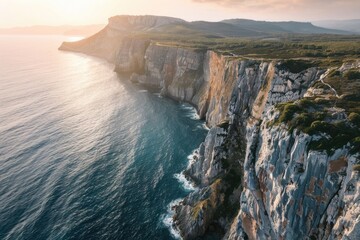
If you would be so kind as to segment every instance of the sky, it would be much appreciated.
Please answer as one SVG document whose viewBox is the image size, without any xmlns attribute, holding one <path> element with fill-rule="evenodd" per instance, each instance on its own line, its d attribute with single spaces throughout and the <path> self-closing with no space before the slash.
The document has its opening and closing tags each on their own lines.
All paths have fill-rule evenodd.
<svg viewBox="0 0 360 240">
<path fill-rule="evenodd" d="M 245 18 L 259 20 L 269 20 L 280 21 L 284 20 L 307 21 L 338 19 L 360 19 L 360 0 L 0 0 L 0 27 L 7 27 L 41 25 L 77 25 L 98 24 L 107 23 L 107 19 L 112 16 L 124 14 L 135 15 L 157 15 L 177 17 L 190 21 L 199 20 L 215 21 L 232 18 Z"/>
</svg>

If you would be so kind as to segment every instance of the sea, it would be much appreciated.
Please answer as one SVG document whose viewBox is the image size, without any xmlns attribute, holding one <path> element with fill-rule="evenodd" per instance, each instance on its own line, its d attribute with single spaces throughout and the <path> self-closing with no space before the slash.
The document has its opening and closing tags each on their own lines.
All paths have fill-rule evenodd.
<svg viewBox="0 0 360 240">
<path fill-rule="evenodd" d="M 4 36 L 0 37 L 0 239 L 32 240 L 53 239 L 59 240 L 122 239 L 127 240 L 176 239 L 180 236 L 172 226 L 172 205 L 195 189 L 180 173 L 187 167 L 193 152 L 205 138 L 207 132 L 192 106 L 163 97 L 159 92 L 130 83 L 127 76 L 120 76 L 113 71 L 114 66 L 103 60 L 77 53 L 58 51 L 61 41 L 76 41 L 78 37 L 52 36 Z"/>
</svg>

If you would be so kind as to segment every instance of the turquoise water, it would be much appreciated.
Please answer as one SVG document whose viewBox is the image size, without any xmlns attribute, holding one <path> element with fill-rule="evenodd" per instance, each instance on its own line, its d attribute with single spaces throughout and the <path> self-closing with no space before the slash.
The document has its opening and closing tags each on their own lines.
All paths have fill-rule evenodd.
<svg viewBox="0 0 360 240">
<path fill-rule="evenodd" d="M 113 66 L 101 60 L 79 54 L 56 51 L 64 37 L 0 36 L 0 239 L 170 239 L 174 237 L 166 226 L 170 202 L 185 196 L 187 192 L 174 175 L 181 172 L 188 163 L 187 157 L 201 142 L 205 137 L 206 133 L 200 121 L 196 120 L 194 110 L 190 107 L 159 96 L 156 92 L 150 92 L 138 86 L 130 84 L 125 77 L 118 76 L 112 71 Z"/>
</svg>

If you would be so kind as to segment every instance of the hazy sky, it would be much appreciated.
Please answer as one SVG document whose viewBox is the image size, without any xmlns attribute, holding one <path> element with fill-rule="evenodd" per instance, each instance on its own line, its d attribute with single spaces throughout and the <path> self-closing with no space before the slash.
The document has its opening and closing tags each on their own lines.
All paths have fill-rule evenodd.
<svg viewBox="0 0 360 240">
<path fill-rule="evenodd" d="M 178 17 L 188 20 L 208 20 L 213 21 L 230 18 L 247 18 L 261 20 L 290 20 L 305 21 L 329 19 L 351 19 L 360 18 L 360 0 L 0 0 L 0 27 L 26 26 L 33 25 L 57 25 L 70 24 L 74 25 L 87 24 L 106 23 L 108 17 L 120 14 L 143 15 L 143 14 L 162 15 Z"/>
</svg>

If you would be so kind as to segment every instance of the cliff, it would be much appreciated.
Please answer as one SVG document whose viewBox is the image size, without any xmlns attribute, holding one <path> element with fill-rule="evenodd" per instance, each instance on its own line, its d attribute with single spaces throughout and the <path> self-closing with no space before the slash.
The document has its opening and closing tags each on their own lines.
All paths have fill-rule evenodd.
<svg viewBox="0 0 360 240">
<path fill-rule="evenodd" d="M 244 190 L 241 195 L 240 202 L 240 210 L 228 236 L 231 239 L 242 239 L 245 235 L 251 239 L 264 238 L 281 239 L 357 239 L 359 235 L 359 174 L 353 171 L 353 167 L 358 161 L 358 156 L 351 154 L 346 146 L 336 149 L 332 154 L 316 151 L 309 151 L 309 145 L 316 136 L 312 136 L 296 131 L 290 134 L 285 126 L 267 127 L 268 120 L 266 117 L 261 124 L 247 124 L 247 138 L 248 142 L 244 166 Z M 268 112 L 270 118 L 274 117 Z"/>
<path fill-rule="evenodd" d="M 122 15 L 109 18 L 107 27 L 90 37 L 77 42 L 64 42 L 59 48 L 59 50 L 68 51 L 79 52 L 98 57 L 103 58 L 112 63 L 115 61 L 115 57 L 123 40 L 129 36 L 136 33 L 150 31 L 159 27 L 166 25 L 185 22 L 185 21 L 177 18 L 153 16 L 149 15 L 143 16 L 136 16 Z"/>
<path fill-rule="evenodd" d="M 116 72 L 131 74 L 131 81 L 160 89 L 163 95 L 192 104 L 211 128 L 205 140 L 196 151 L 192 164 L 184 171 L 185 176 L 199 187 L 175 207 L 174 226 L 185 240 L 208 236 L 219 239 L 360 239 L 360 186 L 359 182 L 360 116 L 349 112 L 355 110 L 356 101 L 349 103 L 349 96 L 358 99 L 359 61 L 329 71 L 298 61 L 293 62 L 277 60 L 255 60 L 224 56 L 214 51 L 199 50 L 162 44 L 147 38 L 121 37 L 120 41 L 114 41 L 122 30 L 110 25 L 98 35 L 81 43 L 80 51 L 93 54 L 89 49 L 110 48 L 103 57 L 114 62 Z M 139 19 L 140 24 L 130 28 L 148 29 L 164 23 L 159 21 Z M 337 88 L 331 85 L 339 75 L 344 83 Z M 116 17 L 117 26 L 130 26 L 133 22 L 124 24 L 124 19 Z M 340 96 L 340 90 L 345 93 Z"/>
<path fill-rule="evenodd" d="M 181 48 L 153 43 L 147 40 L 127 39 L 122 42 L 115 60 L 115 71 L 122 73 L 132 73 L 131 77 L 131 81 L 152 87 L 160 88 L 163 95 L 182 101 L 188 102 L 195 106 L 198 110 L 201 118 L 205 118 L 209 126 L 214 126 L 227 118 L 231 94 L 236 84 L 237 66 L 237 62 L 223 56 L 212 51 L 202 51 L 191 49 Z"/>
<path fill-rule="evenodd" d="M 193 104 L 211 128 L 206 138 L 197 151 L 192 164 L 183 173 L 200 188 L 183 200 L 175 209 L 174 222 L 184 239 L 191 239 L 208 234 L 219 234 L 231 239 L 242 239 L 246 237 L 253 239 L 301 239 L 309 237 L 320 238 L 333 238 L 342 236 L 357 237 L 359 228 L 356 217 L 359 213 L 358 202 L 358 174 L 352 170 L 357 161 L 357 155 L 351 154 L 345 144 L 341 146 L 332 154 L 309 149 L 309 144 L 318 137 L 297 131 L 290 133 L 286 124 L 276 126 L 271 124 L 280 114 L 274 106 L 303 98 L 313 84 L 319 80 L 324 71 L 314 67 L 305 69 L 297 73 L 290 72 L 282 62 L 269 61 L 241 60 L 223 56 L 212 51 L 202 52 L 145 42 L 130 40 L 124 43 L 116 59 L 116 70 L 120 72 L 137 72 L 132 75 L 131 80 L 142 84 L 159 87 L 164 95 Z M 130 67 L 126 64 L 135 62 L 134 67 Z M 143 59 L 139 58 L 143 52 Z"/>
<path fill-rule="evenodd" d="M 351 154 L 348 142 L 336 148 L 333 153 L 310 149 L 310 143 L 318 139 L 318 135 L 307 134 L 300 131 L 289 132 L 288 126 L 284 123 L 277 125 L 271 124 L 280 114 L 275 105 L 295 101 L 303 98 L 313 84 L 319 80 L 324 71 L 314 67 L 305 69 L 295 74 L 286 69 L 283 63 L 233 59 L 210 51 L 204 53 L 191 50 L 150 44 L 144 55 L 143 72 L 131 78 L 143 84 L 155 85 L 162 89 L 162 93 L 170 97 L 189 102 L 196 106 L 200 116 L 206 119 L 208 125 L 212 127 L 206 138 L 197 151 L 192 164 L 183 173 L 200 188 L 183 200 L 175 209 L 174 222 L 184 239 L 191 239 L 210 234 L 218 238 L 222 235 L 229 239 L 275 239 L 334 238 L 347 237 L 355 240 L 359 235 L 359 186 L 358 181 L 359 175 L 352 167 L 359 162 L 357 153 Z"/>
</svg>

